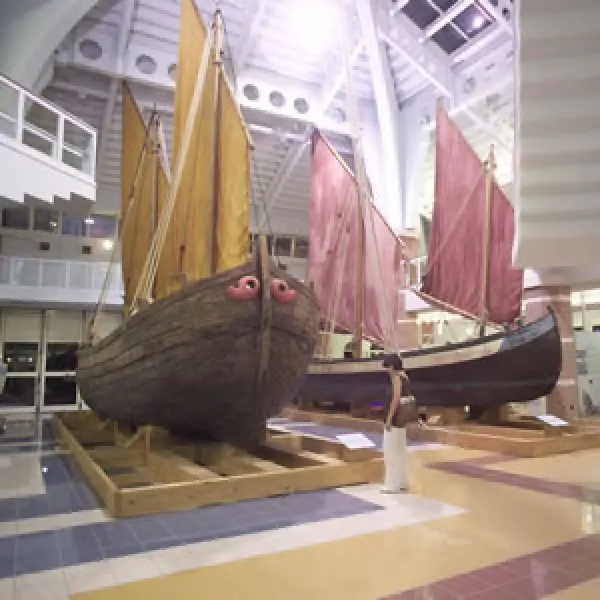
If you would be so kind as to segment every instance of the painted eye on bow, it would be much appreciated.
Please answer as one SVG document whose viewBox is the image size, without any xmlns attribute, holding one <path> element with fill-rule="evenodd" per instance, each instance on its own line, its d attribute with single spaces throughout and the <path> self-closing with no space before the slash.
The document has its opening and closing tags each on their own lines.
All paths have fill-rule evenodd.
<svg viewBox="0 0 600 600">
<path fill-rule="evenodd" d="M 290 302 L 294 299 L 296 295 L 296 291 L 290 288 L 290 286 L 284 280 L 280 279 L 273 279 L 270 286 L 271 292 L 272 297 L 277 301 L 281 303 L 286 303 Z"/>
<path fill-rule="evenodd" d="M 245 276 L 240 278 L 236 286 L 229 286 L 226 291 L 227 296 L 231 299 L 238 300 L 250 300 L 258 297 L 260 289 L 260 282 L 255 276 Z"/>
</svg>

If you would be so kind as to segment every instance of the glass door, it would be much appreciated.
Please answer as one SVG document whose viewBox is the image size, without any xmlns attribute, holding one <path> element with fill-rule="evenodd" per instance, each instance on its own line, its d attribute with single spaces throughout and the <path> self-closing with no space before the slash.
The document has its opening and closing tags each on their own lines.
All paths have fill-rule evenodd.
<svg viewBox="0 0 600 600">
<path fill-rule="evenodd" d="M 42 411 L 64 411 L 79 409 L 80 401 L 76 380 L 76 353 L 80 345 L 82 337 L 83 316 L 81 311 L 71 311 L 45 310 L 43 317 L 41 387 L 40 394 Z"/>
<path fill-rule="evenodd" d="M 40 355 L 41 311 L 36 311 L 4 309 L 2 313 L 2 359 L 7 367 L 7 376 L 3 392 L 0 396 L 0 412 L 18 412 L 31 413 L 36 411 L 39 391 L 40 379 L 39 371 Z"/>
</svg>

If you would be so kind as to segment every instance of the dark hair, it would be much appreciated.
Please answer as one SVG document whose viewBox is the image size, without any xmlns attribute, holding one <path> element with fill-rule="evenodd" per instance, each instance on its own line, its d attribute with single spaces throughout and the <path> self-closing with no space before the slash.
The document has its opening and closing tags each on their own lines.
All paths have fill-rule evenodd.
<svg viewBox="0 0 600 600">
<path fill-rule="evenodd" d="M 383 360 L 383 368 L 391 368 L 395 371 L 403 371 L 403 362 L 401 357 L 397 354 L 387 354 Z"/>
</svg>

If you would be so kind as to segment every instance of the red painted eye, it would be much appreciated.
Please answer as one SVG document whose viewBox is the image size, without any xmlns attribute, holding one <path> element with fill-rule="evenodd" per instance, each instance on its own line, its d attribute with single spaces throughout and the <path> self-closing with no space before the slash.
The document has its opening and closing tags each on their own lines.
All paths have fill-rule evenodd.
<svg viewBox="0 0 600 600">
<path fill-rule="evenodd" d="M 238 300 L 250 300 L 258 297 L 260 289 L 260 282 L 255 276 L 243 276 L 238 282 L 236 286 L 229 286 L 226 291 L 227 296 L 231 299 Z"/>
<path fill-rule="evenodd" d="M 289 285 L 284 280 L 280 279 L 273 279 L 270 286 L 271 292 L 272 297 L 277 301 L 281 303 L 286 303 L 291 302 L 295 298 L 296 294 L 295 290 L 291 289 Z"/>
</svg>

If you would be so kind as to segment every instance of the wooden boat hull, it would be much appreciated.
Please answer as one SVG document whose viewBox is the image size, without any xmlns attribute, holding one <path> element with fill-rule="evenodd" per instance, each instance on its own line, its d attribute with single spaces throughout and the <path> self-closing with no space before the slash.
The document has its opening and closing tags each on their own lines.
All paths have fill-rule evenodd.
<svg viewBox="0 0 600 600">
<path fill-rule="evenodd" d="M 185 286 L 182 290 L 153 303 L 125 321 L 123 325 L 97 344 L 82 348 L 78 354 L 77 378 L 83 400 L 100 416 L 133 426 L 157 425 L 182 436 L 227 441 L 242 447 L 251 447 L 261 442 L 266 432 L 266 418 L 279 412 L 295 396 L 313 353 L 318 329 L 318 306 L 311 289 L 271 264 L 270 277 L 282 280 L 295 292 L 295 300 L 284 303 L 273 300 L 267 334 L 269 338 L 267 367 L 260 390 L 257 383 L 264 319 L 261 296 L 245 301 L 233 300 L 226 291 L 249 275 L 261 281 L 258 256 L 241 266 Z"/>
<path fill-rule="evenodd" d="M 456 407 L 466 405 L 483 408 L 509 403 L 526 402 L 550 393 L 556 385 L 562 366 L 561 340 L 555 315 L 551 313 L 514 331 L 501 333 L 466 342 L 439 347 L 403 352 L 404 364 L 411 381 L 411 388 L 420 406 Z M 301 400 L 333 403 L 354 409 L 382 402 L 390 392 L 389 374 L 383 369 L 381 358 L 312 361 L 298 396 Z"/>
</svg>

